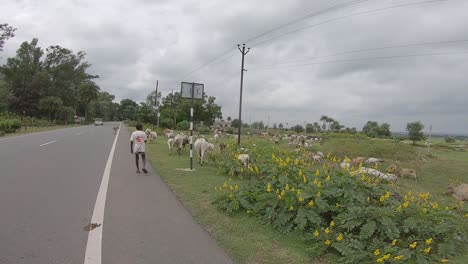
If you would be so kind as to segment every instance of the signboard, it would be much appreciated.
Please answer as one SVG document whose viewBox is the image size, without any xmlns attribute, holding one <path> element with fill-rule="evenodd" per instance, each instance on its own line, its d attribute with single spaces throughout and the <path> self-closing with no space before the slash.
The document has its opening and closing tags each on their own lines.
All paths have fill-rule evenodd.
<svg viewBox="0 0 468 264">
<path fill-rule="evenodd" d="M 203 99 L 204 89 L 204 85 L 202 84 L 194 83 L 182 82 L 181 85 L 181 94 L 182 98 L 187 98 L 191 99 L 192 97 L 192 87 L 194 87 L 193 98 L 196 99 Z"/>
</svg>

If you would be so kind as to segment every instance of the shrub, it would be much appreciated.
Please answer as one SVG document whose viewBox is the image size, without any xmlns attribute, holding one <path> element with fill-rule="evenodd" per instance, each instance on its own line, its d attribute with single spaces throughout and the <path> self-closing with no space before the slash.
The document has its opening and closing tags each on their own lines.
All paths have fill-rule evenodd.
<svg viewBox="0 0 468 264">
<path fill-rule="evenodd" d="M 452 137 L 447 137 L 446 139 L 445 137 L 445 142 L 450 143 L 454 143 L 457 141 Z"/>
<path fill-rule="evenodd" d="M 176 129 L 179 130 L 189 130 L 190 126 L 190 122 L 186 120 L 184 120 L 178 123 L 177 124 Z"/>
<path fill-rule="evenodd" d="M 216 195 L 215 202 L 219 208 L 231 214 L 243 212 L 259 218 L 265 224 L 271 225 L 282 232 L 301 230 L 310 245 L 309 252 L 313 257 L 319 257 L 331 251 L 339 256 L 339 263 L 403 262 L 418 263 L 438 262 L 462 251 L 467 240 L 463 225 L 466 221 L 458 212 L 447 208 L 440 208 L 437 202 L 431 199 L 429 193 L 414 194 L 410 192 L 403 195 L 398 194 L 390 185 L 371 176 L 359 173 L 359 167 L 348 170 L 332 169 L 330 165 L 335 165 L 341 161 L 327 153 L 327 161 L 321 166 L 305 161 L 298 152 L 287 152 L 262 144 L 238 150 L 232 143 L 224 154 L 217 160 L 222 170 L 232 177 L 249 177 L 243 184 L 233 184 L 231 178 L 221 186 L 215 187 Z M 248 153 L 251 158 L 251 165 L 246 169 L 237 159 L 238 153 Z"/>
<path fill-rule="evenodd" d="M 0 118 L 0 131 L 4 132 L 5 133 L 12 133 L 16 132 L 17 129 L 21 128 L 21 121 L 18 119 L 8 119 L 1 117 Z"/>
</svg>

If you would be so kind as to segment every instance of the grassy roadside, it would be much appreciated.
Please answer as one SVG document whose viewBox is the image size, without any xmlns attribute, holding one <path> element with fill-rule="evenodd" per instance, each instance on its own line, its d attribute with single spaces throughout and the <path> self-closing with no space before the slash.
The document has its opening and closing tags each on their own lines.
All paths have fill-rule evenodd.
<svg viewBox="0 0 468 264">
<path fill-rule="evenodd" d="M 0 138 L 4 138 L 22 135 L 33 133 L 43 132 L 48 131 L 61 129 L 66 128 L 82 126 L 82 125 L 73 124 L 71 125 L 59 125 L 43 127 L 33 127 L 29 126 L 25 128 L 21 128 L 21 129 L 13 133 L 9 133 L 4 135 L 5 136 L 0 136 Z"/>
<path fill-rule="evenodd" d="M 211 194 L 215 186 L 223 185 L 221 184 L 229 178 L 218 174 L 218 170 L 210 162 L 201 168 L 197 163 L 193 166 L 197 169 L 192 172 L 176 170 L 189 167 L 189 155 L 187 151 L 180 156 L 176 154 L 169 157 L 164 138 L 159 138 L 155 144 L 147 144 L 147 154 L 152 165 L 162 178 L 191 212 L 198 223 L 202 225 L 233 258 L 237 263 L 310 263 L 311 261 L 306 252 L 307 246 L 300 233 L 282 234 L 270 226 L 260 224 L 257 220 L 247 215 L 241 215 L 229 216 L 215 207 L 211 202 Z"/>
<path fill-rule="evenodd" d="M 230 216 L 218 210 L 211 203 L 213 187 L 222 185 L 228 178 L 219 174 L 218 169 L 211 164 L 201 168 L 195 163 L 196 172 L 186 172 L 176 169 L 189 168 L 188 150 L 181 156 L 176 155 L 169 156 L 164 138 L 160 137 L 154 145 L 148 144 L 148 156 L 156 170 L 194 216 L 197 222 L 201 224 L 238 263 L 312 263 L 306 252 L 307 244 L 303 241 L 301 233 L 281 234 L 270 226 L 261 225 L 257 220 L 247 215 L 240 215 Z M 430 191 L 442 205 L 454 205 L 453 197 L 444 195 L 445 190 L 450 181 L 468 182 L 468 165 L 466 161 L 468 157 L 468 152 L 458 152 L 442 150 L 433 150 L 433 157 L 430 162 L 425 163 L 414 160 L 409 160 L 402 163 L 405 167 L 418 169 L 419 181 L 406 178 L 400 179 L 397 188 L 403 192 L 407 191 L 420 192 Z M 464 263 L 468 256 L 468 252 L 451 259 L 449 263 Z M 265 139 L 257 138 L 250 138 L 243 141 L 252 143 Z M 335 149 L 332 145 L 328 146 L 323 145 L 331 149 Z M 414 147 L 414 151 L 421 151 Z M 465 206 L 464 213 L 468 212 Z M 392 148 L 391 152 L 397 151 Z"/>
</svg>

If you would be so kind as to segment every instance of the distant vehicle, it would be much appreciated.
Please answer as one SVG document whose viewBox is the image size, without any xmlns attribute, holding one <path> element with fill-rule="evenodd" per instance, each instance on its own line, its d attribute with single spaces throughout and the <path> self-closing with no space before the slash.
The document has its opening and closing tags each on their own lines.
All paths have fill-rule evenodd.
<svg viewBox="0 0 468 264">
<path fill-rule="evenodd" d="M 95 126 L 99 126 L 97 125 L 103 126 L 103 123 L 102 118 L 96 118 L 94 119 L 95 121 L 94 122 Z"/>
</svg>

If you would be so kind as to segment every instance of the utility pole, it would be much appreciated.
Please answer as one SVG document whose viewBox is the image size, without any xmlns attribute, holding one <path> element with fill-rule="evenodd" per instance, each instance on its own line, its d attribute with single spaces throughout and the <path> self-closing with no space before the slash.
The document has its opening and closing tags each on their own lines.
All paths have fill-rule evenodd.
<svg viewBox="0 0 468 264">
<path fill-rule="evenodd" d="M 244 43 L 241 50 L 240 45 L 241 44 L 238 44 L 238 48 L 242 55 L 241 72 L 240 91 L 239 111 L 239 120 L 238 137 L 237 141 L 238 147 L 240 144 L 241 133 L 242 121 L 241 117 L 242 107 L 242 100 L 243 82 L 243 75 L 244 71 L 247 71 L 244 68 L 244 58 L 246 54 L 250 51 L 250 48 L 247 49 L 247 51 L 245 51 L 245 45 Z"/>
<path fill-rule="evenodd" d="M 154 104 L 155 110 L 154 108 L 155 112 L 155 119 L 157 119 L 157 127 L 159 127 L 159 108 L 157 106 L 158 98 L 157 100 L 158 94 L 158 81 L 157 79 L 155 94 Z M 153 130 L 154 128 L 154 123 L 153 125 Z"/>
<path fill-rule="evenodd" d="M 432 131 L 432 125 L 430 125 L 429 130 L 430 131 L 429 134 L 429 138 L 428 149 L 429 154 L 430 152 L 431 141 Z"/>
</svg>

